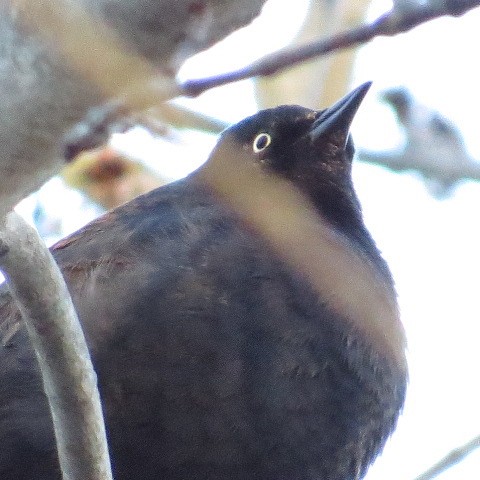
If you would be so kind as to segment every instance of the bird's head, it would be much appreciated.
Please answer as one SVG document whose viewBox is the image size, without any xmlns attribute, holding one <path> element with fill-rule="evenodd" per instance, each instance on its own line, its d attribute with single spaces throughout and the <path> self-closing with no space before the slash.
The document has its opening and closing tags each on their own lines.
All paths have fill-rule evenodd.
<svg viewBox="0 0 480 480">
<path fill-rule="evenodd" d="M 414 102 L 414 100 L 409 90 L 403 87 L 396 87 L 385 90 L 380 94 L 380 99 L 387 104 L 392 108 L 399 121 L 403 123 L 407 120 L 408 114 L 412 107 Z"/>
<path fill-rule="evenodd" d="M 287 105 L 261 111 L 226 130 L 222 136 L 223 140 L 232 139 L 262 172 L 278 176 L 294 184 L 326 219 L 363 249 L 370 250 L 372 241 L 363 224 L 360 206 L 353 188 L 351 170 L 354 148 L 349 132 L 351 123 L 365 95 L 370 87 L 370 83 L 364 83 L 329 108 L 317 111 L 294 105 Z"/>
</svg>

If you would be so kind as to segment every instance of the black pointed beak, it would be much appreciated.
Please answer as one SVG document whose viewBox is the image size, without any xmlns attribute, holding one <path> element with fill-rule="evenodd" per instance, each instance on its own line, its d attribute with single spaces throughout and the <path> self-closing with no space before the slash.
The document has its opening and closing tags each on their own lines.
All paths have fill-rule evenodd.
<svg viewBox="0 0 480 480">
<path fill-rule="evenodd" d="M 366 82 L 345 96 L 332 106 L 322 111 L 313 124 L 310 133 L 311 138 L 313 142 L 334 136 L 337 143 L 343 142 L 344 147 L 348 137 L 349 129 L 355 115 L 360 105 L 371 85 L 371 82 Z"/>
</svg>

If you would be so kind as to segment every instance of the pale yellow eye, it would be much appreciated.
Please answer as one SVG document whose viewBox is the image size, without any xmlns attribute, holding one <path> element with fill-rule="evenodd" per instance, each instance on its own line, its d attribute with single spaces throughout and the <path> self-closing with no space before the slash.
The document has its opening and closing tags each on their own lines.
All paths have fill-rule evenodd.
<svg viewBox="0 0 480 480">
<path fill-rule="evenodd" d="M 256 136 L 253 142 L 253 152 L 258 153 L 262 151 L 266 148 L 271 144 L 272 139 L 270 135 L 266 133 L 260 133 L 260 134 Z"/>
</svg>

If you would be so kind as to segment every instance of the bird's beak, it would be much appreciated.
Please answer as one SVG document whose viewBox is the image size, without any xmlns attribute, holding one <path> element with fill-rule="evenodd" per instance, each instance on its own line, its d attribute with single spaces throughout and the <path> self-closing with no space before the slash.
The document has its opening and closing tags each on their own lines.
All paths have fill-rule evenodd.
<svg viewBox="0 0 480 480">
<path fill-rule="evenodd" d="M 366 82 L 345 96 L 332 106 L 320 112 L 320 114 L 313 124 L 309 133 L 311 140 L 315 143 L 326 139 L 332 141 L 340 147 L 345 147 L 348 137 L 350 126 L 357 111 L 360 105 L 371 85 L 371 82 Z"/>
</svg>

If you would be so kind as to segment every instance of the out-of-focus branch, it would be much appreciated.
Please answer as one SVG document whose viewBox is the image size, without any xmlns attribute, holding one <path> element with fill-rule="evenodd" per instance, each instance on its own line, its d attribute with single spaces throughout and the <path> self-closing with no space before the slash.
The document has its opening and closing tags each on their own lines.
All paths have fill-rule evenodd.
<svg viewBox="0 0 480 480">
<path fill-rule="evenodd" d="M 54 45 L 66 63 L 95 85 L 110 98 L 120 97 L 125 108 L 136 110 L 142 110 L 176 96 L 181 93 L 177 84 L 171 76 L 163 75 L 147 60 L 125 48 L 118 35 L 105 24 L 96 20 L 77 2 L 58 1 L 53 3 L 40 1 L 17 0 L 17 8 L 21 10 L 22 20 L 44 40 Z M 95 55 L 92 55 L 92 46 L 95 46 Z"/>
<path fill-rule="evenodd" d="M 175 73 L 186 58 L 210 46 L 238 28 L 247 24 L 258 14 L 265 0 L 214 0 L 195 2 L 188 0 L 95 0 L 58 0 L 54 1 L 0 0 L 0 60 L 3 74 L 0 80 L 0 102 L 2 106 L 2 117 L 0 133 L 0 176 L 2 183 L 0 190 L 0 216 L 4 215 L 20 200 L 37 188 L 50 177 L 58 172 L 62 165 L 62 138 L 78 122 L 82 121 L 90 109 L 113 99 L 120 100 L 124 114 L 135 113 L 155 105 L 162 109 L 163 101 L 180 94 L 181 90 L 174 79 Z"/>
<path fill-rule="evenodd" d="M 436 477 L 446 470 L 458 463 L 475 450 L 480 447 L 480 435 L 479 435 L 460 447 L 454 449 L 438 462 L 423 473 L 415 478 L 415 480 L 430 480 Z"/>
<path fill-rule="evenodd" d="M 64 280 L 53 258 L 34 229 L 13 212 L 7 215 L 5 223 L 0 232 L 0 265 L 6 277 L 11 292 L 23 316 L 40 365 L 45 391 L 48 398 L 53 420 L 61 468 L 64 480 L 108 480 L 112 478 L 106 436 L 96 378 L 82 331 Z"/>
<path fill-rule="evenodd" d="M 170 127 L 200 130 L 210 133 L 218 134 L 228 127 L 228 123 L 212 117 L 207 116 L 184 107 L 170 103 L 165 103 L 158 106 L 154 106 L 145 111 L 125 117 L 125 113 L 121 104 L 112 103 L 99 107 L 91 109 L 83 121 L 79 122 L 63 139 L 65 160 L 70 161 L 85 150 L 92 150 L 105 144 L 112 133 L 124 132 L 131 128 L 140 125 L 146 128 L 153 134 L 162 136 L 167 135 Z"/>
<path fill-rule="evenodd" d="M 468 165 L 463 162 L 455 169 L 455 159 L 452 159 L 451 168 L 446 173 L 439 164 L 438 168 L 430 162 L 426 162 L 413 151 L 375 152 L 364 150 L 358 152 L 359 161 L 380 165 L 396 172 L 409 171 L 415 171 L 427 178 L 433 178 L 447 185 L 453 185 L 462 180 L 469 180 L 480 181 L 480 163 L 472 158 Z"/>
<path fill-rule="evenodd" d="M 376 19 L 373 23 L 361 26 L 333 36 L 310 43 L 301 47 L 287 48 L 266 56 L 247 66 L 238 70 L 203 79 L 185 81 L 181 88 L 183 96 L 196 96 L 209 89 L 248 78 L 259 76 L 266 76 L 274 74 L 281 70 L 321 55 L 348 48 L 364 43 L 378 36 L 390 36 L 410 30 L 419 25 L 435 18 L 443 16 L 459 16 L 480 5 L 480 0 L 456 0 L 444 1 L 432 0 L 424 4 L 408 7 L 395 8 Z"/>
<path fill-rule="evenodd" d="M 148 168 L 136 158 L 128 158 L 108 147 L 98 148 L 104 145 L 112 132 L 124 132 L 135 126 L 141 125 L 153 134 L 164 138 L 172 135 L 171 126 L 201 130 L 211 133 L 219 133 L 228 127 L 228 123 L 201 114 L 176 104 L 166 103 L 159 108 L 154 107 L 138 115 L 112 119 L 108 109 L 93 109 L 89 113 L 86 120 L 76 125 L 65 139 L 64 155 L 69 162 L 63 169 L 61 175 L 68 185 L 80 190 L 105 209 L 111 209 L 137 196 L 165 183 L 166 179 Z M 119 111 L 110 111 L 115 116 Z"/>
</svg>

